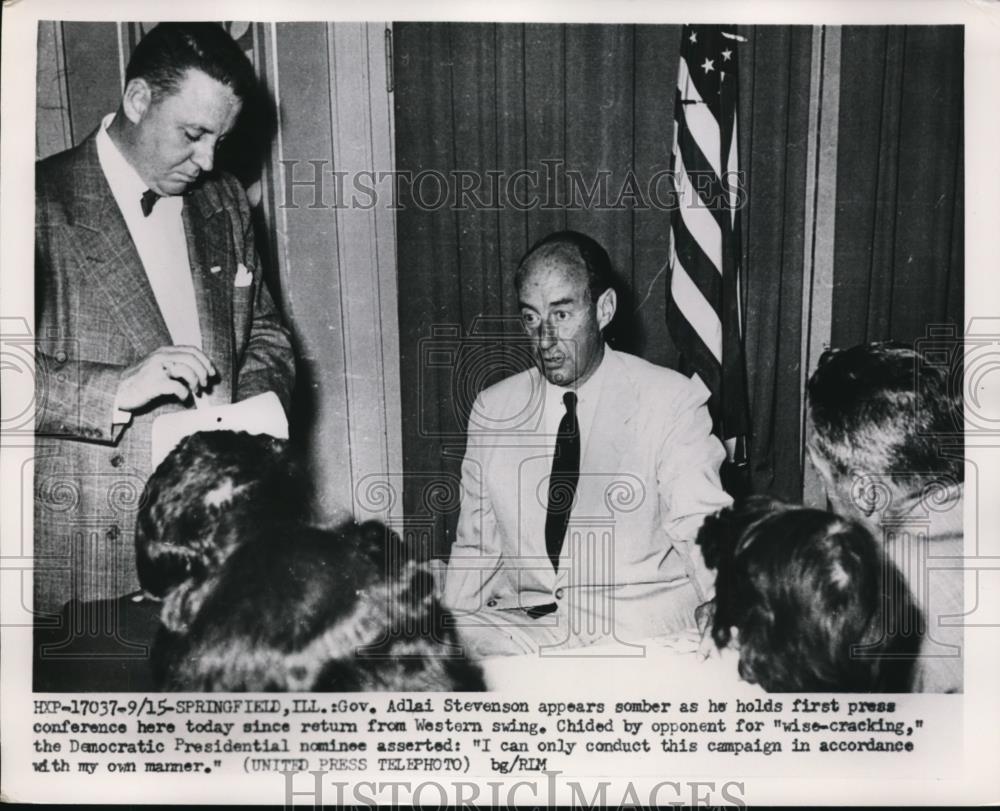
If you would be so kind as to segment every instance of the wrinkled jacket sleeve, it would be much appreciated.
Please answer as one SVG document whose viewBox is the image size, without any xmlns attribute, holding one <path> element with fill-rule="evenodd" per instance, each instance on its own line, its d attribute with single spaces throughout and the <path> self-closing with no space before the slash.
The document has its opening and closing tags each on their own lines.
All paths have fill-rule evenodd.
<svg viewBox="0 0 1000 811">
<path fill-rule="evenodd" d="M 50 201 L 48 191 L 52 182 L 45 172 L 36 167 L 37 200 L 36 204 L 34 268 L 36 305 L 35 354 L 35 429 L 37 434 L 114 444 L 121 435 L 124 425 L 113 423 L 115 398 L 124 366 L 79 358 L 70 308 L 66 301 L 66 279 L 53 260 L 53 253 L 67 253 L 55 241 L 66 239 L 65 230 L 50 221 L 50 210 L 55 204 Z M 81 317 L 96 316 L 101 313 L 83 313 Z"/>
<path fill-rule="evenodd" d="M 445 579 L 444 600 L 446 606 L 457 611 L 477 611 L 489 598 L 490 590 L 502 567 L 502 554 L 495 513 L 484 478 L 484 435 L 470 426 L 467 436 L 467 446 L 462 466 L 460 515 L 455 540 L 452 547 Z M 473 413 L 483 413 L 483 403 L 480 397 L 476 402 Z"/>
<path fill-rule="evenodd" d="M 708 391 L 700 382 L 690 381 L 678 399 L 672 419 L 665 421 L 667 432 L 662 443 L 657 463 L 657 483 L 666 518 L 664 526 L 665 532 L 684 561 L 686 571 L 703 602 L 714 597 L 714 573 L 707 568 L 695 538 L 706 516 L 730 504 L 731 499 L 721 486 L 719 470 L 726 453 L 721 442 L 711 431 L 711 418 L 707 407 Z"/>
</svg>

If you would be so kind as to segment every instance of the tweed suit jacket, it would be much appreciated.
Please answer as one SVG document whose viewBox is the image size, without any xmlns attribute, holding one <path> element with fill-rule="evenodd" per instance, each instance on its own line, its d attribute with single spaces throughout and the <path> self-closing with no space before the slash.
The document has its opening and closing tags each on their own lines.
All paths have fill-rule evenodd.
<svg viewBox="0 0 1000 811">
<path fill-rule="evenodd" d="M 731 503 L 720 484 L 718 472 L 725 450 L 712 433 L 705 387 L 679 374 L 628 354 L 606 348 L 602 384 L 580 465 L 580 478 L 557 574 L 546 553 L 545 526 L 553 436 L 545 433 L 542 409 L 545 382 L 536 368 L 505 379 L 480 393 L 470 418 L 462 474 L 462 498 L 459 522 L 445 580 L 445 604 L 458 612 L 525 607 L 563 600 L 577 587 L 611 589 L 621 606 L 631 593 L 656 594 L 658 587 L 689 579 L 704 600 L 712 594 L 714 580 L 693 540 L 705 516 Z M 657 605 L 655 600 L 636 603 L 644 606 Z"/>
<path fill-rule="evenodd" d="M 172 341 L 134 244 L 98 160 L 95 131 L 78 146 L 36 164 L 36 441 L 34 533 L 36 611 L 54 611 L 70 599 L 89 600 L 111 598 L 137 589 L 133 533 L 139 497 L 151 470 L 151 424 L 158 415 L 192 406 L 163 398 L 134 413 L 129 425 L 112 425 L 114 399 L 124 369 Z M 207 178 L 184 196 L 183 218 L 204 351 L 215 365 L 220 377 L 209 393 L 212 404 L 235 402 L 271 389 L 287 408 L 294 379 L 294 359 L 288 333 L 265 286 L 254 243 L 248 202 L 238 182 L 228 175 Z M 245 270 L 237 274 L 241 264 L 253 275 L 248 285 Z"/>
</svg>

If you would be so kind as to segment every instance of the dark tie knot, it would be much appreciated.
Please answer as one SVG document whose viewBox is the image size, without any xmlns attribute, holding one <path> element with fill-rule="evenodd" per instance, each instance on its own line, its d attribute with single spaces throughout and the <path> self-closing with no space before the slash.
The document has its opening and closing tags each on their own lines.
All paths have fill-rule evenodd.
<svg viewBox="0 0 1000 811">
<path fill-rule="evenodd" d="M 140 201 L 141 209 L 144 217 L 148 217 L 153 209 L 154 206 L 160 197 L 157 193 L 150 189 L 147 189 L 142 195 Z"/>
<path fill-rule="evenodd" d="M 563 401 L 567 411 L 570 414 L 575 414 L 577 402 L 577 396 L 575 392 L 566 392 L 563 397 Z"/>
</svg>

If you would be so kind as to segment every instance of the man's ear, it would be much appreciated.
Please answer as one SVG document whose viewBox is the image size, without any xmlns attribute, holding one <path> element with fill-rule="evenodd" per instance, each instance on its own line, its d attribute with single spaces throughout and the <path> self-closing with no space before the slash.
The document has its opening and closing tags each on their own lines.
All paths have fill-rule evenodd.
<svg viewBox="0 0 1000 811">
<path fill-rule="evenodd" d="M 596 303 L 597 318 L 599 327 L 602 330 L 610 324 L 616 312 L 617 302 L 616 292 L 613 288 L 609 288 L 601 294 Z"/>
<path fill-rule="evenodd" d="M 129 121 L 133 124 L 139 123 L 153 102 L 152 88 L 143 78 L 134 78 L 127 83 L 122 100 L 122 108 Z"/>
</svg>

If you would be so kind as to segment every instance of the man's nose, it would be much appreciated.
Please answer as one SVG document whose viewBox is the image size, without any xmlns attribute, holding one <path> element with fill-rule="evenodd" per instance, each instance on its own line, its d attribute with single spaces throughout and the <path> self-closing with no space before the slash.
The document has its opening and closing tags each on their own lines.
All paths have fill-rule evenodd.
<svg viewBox="0 0 1000 811">
<path fill-rule="evenodd" d="M 197 143 L 195 149 L 192 159 L 202 172 L 209 172 L 213 169 L 214 162 L 215 144 L 205 143 Z"/>
<path fill-rule="evenodd" d="M 558 336 L 555 327 L 551 324 L 547 323 L 543 323 L 539 329 L 539 340 L 542 348 L 548 348 L 555 345 Z"/>
</svg>

